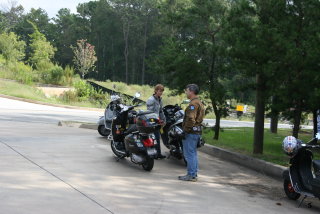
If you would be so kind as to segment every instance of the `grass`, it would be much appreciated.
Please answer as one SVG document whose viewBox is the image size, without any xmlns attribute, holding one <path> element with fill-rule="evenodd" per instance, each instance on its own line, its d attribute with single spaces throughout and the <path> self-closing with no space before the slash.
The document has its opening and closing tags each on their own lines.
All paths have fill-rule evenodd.
<svg viewBox="0 0 320 214">
<path fill-rule="evenodd" d="M 58 97 L 46 97 L 44 93 L 40 90 L 35 87 L 28 85 L 22 84 L 17 82 L 2 80 L 0 80 L 0 94 L 2 94 L 16 97 L 28 99 L 54 104 L 69 105 L 73 106 L 88 107 L 95 108 L 93 107 L 98 107 L 88 101 L 84 102 L 68 102 L 64 101 Z"/>
<path fill-rule="evenodd" d="M 133 96 L 134 96 L 136 92 L 140 92 L 141 94 L 140 100 L 141 99 L 145 101 L 154 93 L 154 88 L 148 85 L 135 85 L 137 84 L 128 85 L 122 82 L 114 82 L 108 81 L 104 82 L 98 81 L 93 81 L 96 83 L 102 86 L 112 89 L 115 84 L 116 88 L 115 91 Z M 164 105 L 173 104 L 179 104 L 183 102 L 186 98 L 185 94 L 183 94 L 173 95 L 174 91 L 167 88 L 166 87 L 163 95 L 163 99 Z"/>
<path fill-rule="evenodd" d="M 221 131 L 219 141 L 213 139 L 214 132 L 210 129 L 206 129 L 203 134 L 206 143 L 222 148 L 247 155 L 270 162 L 285 166 L 288 166 L 288 161 L 289 159 L 287 155 L 283 153 L 282 146 L 282 142 L 285 137 L 292 134 L 292 129 L 279 129 L 277 134 L 273 134 L 267 129 L 265 129 L 264 136 L 264 151 L 263 155 L 252 155 L 253 147 L 253 128 L 242 128 L 225 128 Z M 304 142 L 309 141 L 312 137 L 312 130 L 302 130 L 299 135 L 299 138 Z M 314 153 L 320 159 L 319 152 L 314 152 Z"/>
</svg>

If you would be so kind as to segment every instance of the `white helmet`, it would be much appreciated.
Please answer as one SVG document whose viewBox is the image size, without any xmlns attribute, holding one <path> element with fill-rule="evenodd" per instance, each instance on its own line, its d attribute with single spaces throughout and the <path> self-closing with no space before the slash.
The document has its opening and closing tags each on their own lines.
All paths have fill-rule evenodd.
<svg viewBox="0 0 320 214">
<path fill-rule="evenodd" d="M 299 141 L 293 136 L 287 136 L 283 141 L 282 145 L 283 147 L 284 152 L 291 157 L 293 157 L 297 152 L 300 146 L 300 141 Z"/>
<path fill-rule="evenodd" d="M 114 102 L 115 102 L 121 99 L 121 97 L 117 95 L 111 95 L 111 101 Z"/>
</svg>

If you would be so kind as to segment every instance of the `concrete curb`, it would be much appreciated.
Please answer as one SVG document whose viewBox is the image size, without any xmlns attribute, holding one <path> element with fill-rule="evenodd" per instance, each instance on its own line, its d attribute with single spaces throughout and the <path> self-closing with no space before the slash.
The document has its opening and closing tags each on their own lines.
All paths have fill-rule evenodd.
<svg viewBox="0 0 320 214">
<path fill-rule="evenodd" d="M 262 174 L 267 175 L 278 180 L 282 180 L 282 174 L 286 167 L 285 167 L 268 162 L 255 158 L 245 155 L 233 152 L 217 147 L 210 145 L 206 145 L 199 149 L 199 151 L 200 151 L 207 154 L 221 159 L 241 165 L 256 171 Z"/>
<path fill-rule="evenodd" d="M 69 127 L 82 128 L 96 130 L 98 129 L 98 125 L 96 124 L 86 123 L 74 121 L 59 121 L 58 124 L 58 126 Z"/>
<path fill-rule="evenodd" d="M 15 97 L 7 95 L 0 94 L 0 97 L 9 99 L 21 101 L 30 103 L 43 105 L 55 107 L 65 108 L 70 109 L 83 110 L 92 111 L 96 111 L 103 112 L 104 110 L 105 109 L 93 108 L 82 107 L 72 106 L 56 104 L 44 103 L 46 102 L 39 101 L 23 98 Z"/>
</svg>

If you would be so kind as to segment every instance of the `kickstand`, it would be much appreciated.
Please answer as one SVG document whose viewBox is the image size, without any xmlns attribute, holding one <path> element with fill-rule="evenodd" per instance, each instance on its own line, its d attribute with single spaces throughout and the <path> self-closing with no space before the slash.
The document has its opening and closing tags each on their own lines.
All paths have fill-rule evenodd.
<svg viewBox="0 0 320 214">
<path fill-rule="evenodd" d="M 122 159 L 126 157 L 124 156 L 119 156 L 121 157 L 117 157 L 116 160 L 118 162 Z"/>
<path fill-rule="evenodd" d="M 302 204 L 307 197 L 306 194 L 299 204 L 298 208 L 300 208 Z"/>
</svg>

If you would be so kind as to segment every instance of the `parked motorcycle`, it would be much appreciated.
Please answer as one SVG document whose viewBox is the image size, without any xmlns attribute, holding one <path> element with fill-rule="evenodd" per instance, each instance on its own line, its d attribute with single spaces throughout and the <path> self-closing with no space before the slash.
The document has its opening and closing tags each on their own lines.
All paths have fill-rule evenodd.
<svg viewBox="0 0 320 214">
<path fill-rule="evenodd" d="M 161 130 L 161 136 L 163 143 L 169 150 L 170 154 L 168 157 L 169 158 L 172 156 L 178 159 L 179 160 L 184 160 L 185 164 L 188 164 L 187 163 L 183 155 L 183 146 L 182 142 L 184 135 L 182 125 L 185 113 L 182 109 L 178 104 L 174 105 L 168 105 L 163 108 L 164 113 L 166 118 L 166 124 Z M 205 142 L 204 141 L 202 137 L 201 137 L 197 147 L 199 147 L 203 146 Z"/>
<path fill-rule="evenodd" d="M 320 160 L 313 160 L 313 154 L 311 150 L 320 148 L 318 141 L 320 138 L 319 132 L 312 140 L 307 143 L 297 140 L 291 136 L 286 137 L 283 142 L 283 146 L 284 150 L 290 157 L 290 167 L 283 172 L 283 181 L 284 191 L 288 198 L 292 200 L 296 200 L 300 198 L 301 194 L 304 197 L 299 204 L 299 208 L 304 200 L 308 197 L 314 197 L 320 199 Z M 307 205 L 311 208 L 311 202 Z"/>
<path fill-rule="evenodd" d="M 103 116 L 100 117 L 97 123 L 98 125 L 98 133 L 102 136 L 108 137 L 110 140 L 111 134 L 111 127 L 113 118 L 116 116 L 116 112 L 118 109 L 118 111 L 122 109 L 126 105 L 122 104 L 121 98 L 120 96 L 116 94 L 112 94 L 111 97 L 111 101 L 106 108 Z M 140 93 L 137 92 L 134 97 L 133 100 L 134 101 L 135 99 L 140 97 Z"/>
<path fill-rule="evenodd" d="M 134 106 L 126 106 L 119 111 L 116 111 L 116 117 L 112 120 L 111 131 L 112 137 L 111 144 L 111 148 L 113 152 L 118 158 L 118 160 L 128 157 L 133 163 L 141 165 L 145 171 L 151 171 L 154 165 L 154 159 L 157 155 L 157 152 L 155 146 L 157 142 L 156 142 L 154 134 L 153 134 L 157 127 L 160 126 L 160 121 L 157 115 L 152 112 L 148 111 L 142 111 L 138 112 L 134 111 L 134 108 L 141 105 Z"/>
</svg>

